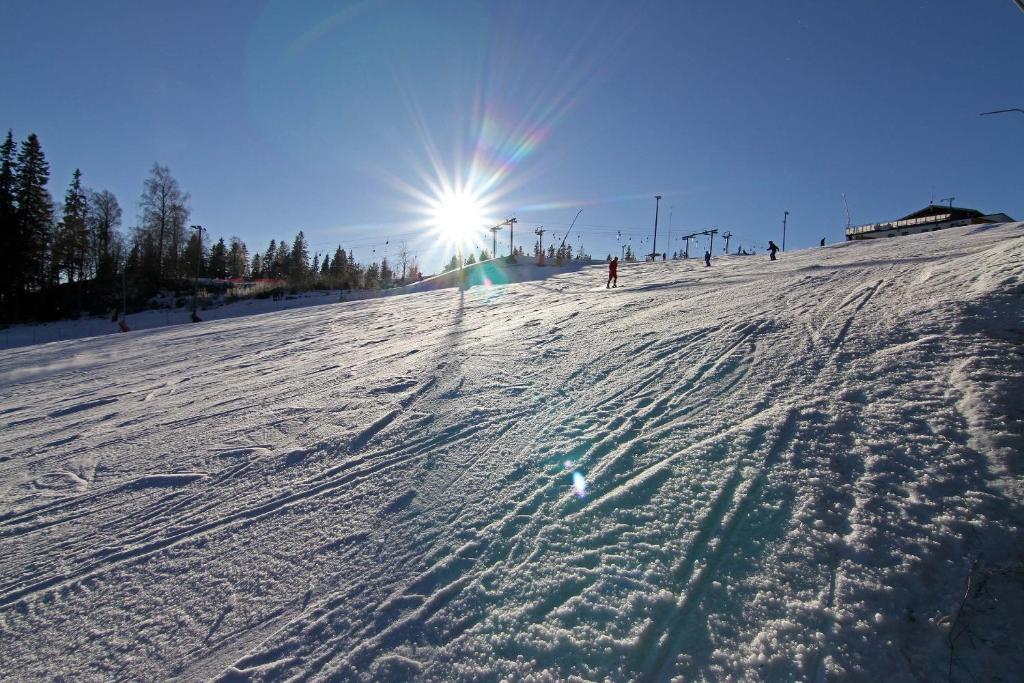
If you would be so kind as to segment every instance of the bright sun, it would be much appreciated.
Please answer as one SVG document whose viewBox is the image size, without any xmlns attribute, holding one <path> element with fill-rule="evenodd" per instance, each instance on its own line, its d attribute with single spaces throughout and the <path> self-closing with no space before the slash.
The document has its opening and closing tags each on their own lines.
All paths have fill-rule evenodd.
<svg viewBox="0 0 1024 683">
<path fill-rule="evenodd" d="M 449 240 L 457 244 L 465 244 L 478 241 L 487 221 L 484 208 L 478 198 L 472 193 L 464 191 L 447 191 L 436 200 L 431 210 L 432 218 L 437 230 Z"/>
</svg>

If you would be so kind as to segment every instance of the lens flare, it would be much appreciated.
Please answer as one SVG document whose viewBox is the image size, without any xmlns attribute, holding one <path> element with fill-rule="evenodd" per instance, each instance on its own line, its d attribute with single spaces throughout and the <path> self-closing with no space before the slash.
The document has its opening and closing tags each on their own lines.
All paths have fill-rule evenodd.
<svg viewBox="0 0 1024 683">
<path fill-rule="evenodd" d="M 574 494 L 581 499 L 585 498 L 587 494 L 587 482 L 585 477 L 580 471 L 575 471 L 572 476 Z"/>
</svg>

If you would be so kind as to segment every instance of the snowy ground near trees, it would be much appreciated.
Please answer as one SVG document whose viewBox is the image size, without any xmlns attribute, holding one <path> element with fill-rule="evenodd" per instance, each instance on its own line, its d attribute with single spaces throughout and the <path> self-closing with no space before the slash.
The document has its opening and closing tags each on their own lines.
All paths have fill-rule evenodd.
<svg viewBox="0 0 1024 683">
<path fill-rule="evenodd" d="M 247 297 L 234 301 L 218 301 L 209 307 L 200 309 L 198 313 L 203 322 L 252 315 L 256 315 L 312 306 L 421 292 L 458 285 L 459 279 L 457 271 L 436 275 L 414 283 L 382 290 L 313 290 L 276 298 Z M 94 316 L 43 323 L 23 323 L 0 328 L 0 349 L 5 349 L 112 334 L 121 334 L 118 324 L 107 316 Z M 532 260 L 521 257 L 518 264 L 507 265 L 499 258 L 466 267 L 472 284 L 480 284 L 486 279 L 491 283 L 523 282 L 542 279 L 590 265 L 593 261 L 571 261 L 557 267 L 553 264 L 543 267 L 536 266 Z M 175 308 L 152 309 L 128 314 L 125 320 L 130 331 L 150 330 L 171 325 L 191 325 L 191 303 Z M 190 296 L 182 296 L 182 301 L 191 302 Z"/>
<path fill-rule="evenodd" d="M 0 679 L 9 680 L 241 680 L 744 679 L 1013 680 L 1024 666 L 1018 635 L 1024 628 L 1024 485 L 1024 223 L 788 252 L 772 264 L 764 256 L 620 266 L 620 289 L 607 291 L 603 266 L 540 281 L 353 302 L 0 352 Z"/>
</svg>

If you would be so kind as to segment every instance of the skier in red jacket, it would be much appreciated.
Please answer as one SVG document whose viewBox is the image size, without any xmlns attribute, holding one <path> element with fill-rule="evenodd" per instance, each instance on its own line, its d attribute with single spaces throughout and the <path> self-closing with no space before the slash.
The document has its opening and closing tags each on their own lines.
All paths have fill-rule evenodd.
<svg viewBox="0 0 1024 683">
<path fill-rule="evenodd" d="M 617 287 L 617 273 L 618 257 L 614 257 L 609 263 L 609 274 L 608 283 L 606 284 L 606 288 Z"/>
</svg>

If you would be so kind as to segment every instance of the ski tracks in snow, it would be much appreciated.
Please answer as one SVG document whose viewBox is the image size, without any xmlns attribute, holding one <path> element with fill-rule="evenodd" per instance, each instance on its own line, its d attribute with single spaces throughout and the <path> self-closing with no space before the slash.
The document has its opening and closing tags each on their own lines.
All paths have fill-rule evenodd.
<svg viewBox="0 0 1024 683">
<path fill-rule="evenodd" d="M 854 646 L 871 587 L 891 578 L 893 602 L 906 598 L 890 572 L 903 529 L 891 522 L 894 507 L 907 521 L 918 562 L 927 564 L 981 506 L 955 501 L 954 479 L 971 481 L 970 499 L 1001 509 L 961 431 L 965 419 L 932 376 L 949 376 L 949 315 L 920 313 L 955 276 L 931 254 L 866 263 L 849 248 L 793 253 L 777 263 L 727 258 L 712 274 L 690 263 L 622 265 L 620 291 L 594 290 L 591 270 L 539 283 L 431 293 L 203 324 L 209 355 L 197 369 L 193 352 L 198 328 L 168 328 L 132 338 L 83 342 L 77 362 L 45 359 L 44 391 L 30 390 L 31 375 L 0 368 L 12 405 L 2 413 L 12 459 L 1 460 L 0 549 L 6 558 L 0 590 L 0 646 L 17 671 L 38 671 L 69 647 L 81 655 L 64 672 L 72 677 L 274 680 L 474 679 L 530 676 L 663 680 L 671 678 L 828 678 L 833 671 L 871 672 L 871 658 Z M 940 507 L 951 521 L 933 524 Z M 921 481 L 912 463 L 927 462 Z M 33 350 L 10 353 L 21 363 Z M 893 442 L 901 428 L 913 437 Z"/>
</svg>

